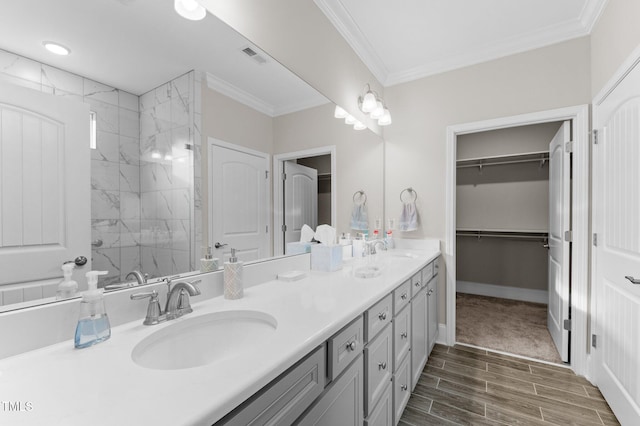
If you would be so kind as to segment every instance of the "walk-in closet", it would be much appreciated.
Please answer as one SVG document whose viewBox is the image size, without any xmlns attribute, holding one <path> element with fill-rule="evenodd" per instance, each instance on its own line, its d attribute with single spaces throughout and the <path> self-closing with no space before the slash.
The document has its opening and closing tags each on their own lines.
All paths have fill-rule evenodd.
<svg viewBox="0 0 640 426">
<path fill-rule="evenodd" d="M 549 144 L 562 126 L 561 121 L 459 135 L 457 139 L 456 236 L 456 334 L 458 342 L 554 362 L 562 362 L 547 327 L 549 284 L 550 159 Z"/>
</svg>

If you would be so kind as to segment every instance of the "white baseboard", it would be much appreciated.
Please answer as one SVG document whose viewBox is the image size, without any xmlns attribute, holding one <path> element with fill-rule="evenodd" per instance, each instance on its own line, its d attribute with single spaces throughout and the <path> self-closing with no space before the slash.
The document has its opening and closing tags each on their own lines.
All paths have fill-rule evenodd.
<svg viewBox="0 0 640 426">
<path fill-rule="evenodd" d="M 542 290 L 528 289 L 504 286 L 464 281 L 456 281 L 456 292 L 493 297 L 547 304 L 548 302 L 548 291 Z"/>
<path fill-rule="evenodd" d="M 438 329 L 438 335 L 436 339 L 436 343 L 444 345 L 447 345 L 447 325 L 445 324 L 440 323 Z"/>
</svg>

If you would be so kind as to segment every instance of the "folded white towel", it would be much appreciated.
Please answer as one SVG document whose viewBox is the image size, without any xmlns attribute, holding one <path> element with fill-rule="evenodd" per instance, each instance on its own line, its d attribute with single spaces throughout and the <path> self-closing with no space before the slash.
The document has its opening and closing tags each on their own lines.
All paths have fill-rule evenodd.
<svg viewBox="0 0 640 426">
<path fill-rule="evenodd" d="M 402 211 L 399 219 L 398 228 L 401 231 L 413 231 L 417 230 L 418 226 L 418 215 L 416 206 L 414 201 L 403 203 Z"/>
<path fill-rule="evenodd" d="M 354 204 L 351 217 L 351 229 L 356 230 L 368 230 L 368 216 L 367 212 L 366 203 L 356 204 L 355 202 Z"/>
</svg>

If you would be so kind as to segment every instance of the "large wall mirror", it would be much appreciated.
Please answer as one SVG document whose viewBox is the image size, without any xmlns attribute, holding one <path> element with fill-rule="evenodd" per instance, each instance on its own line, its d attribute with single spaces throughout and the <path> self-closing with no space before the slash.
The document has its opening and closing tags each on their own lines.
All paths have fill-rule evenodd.
<svg viewBox="0 0 640 426">
<path fill-rule="evenodd" d="M 141 271 L 153 278 L 198 272 L 204 246 L 223 262 L 231 246 L 237 247 L 241 258 L 250 261 L 286 254 L 286 243 L 300 237 L 294 232 L 307 217 L 290 218 L 289 189 L 281 174 L 315 173 L 315 222 L 332 224 L 340 232 L 348 232 L 355 195 L 365 192 L 370 226 L 383 215 L 383 141 L 370 130 L 357 131 L 333 116 L 334 104 L 210 13 L 201 21 L 188 21 L 175 13 L 172 0 L 60 0 L 24 0 L 3 11 L 0 22 L 0 87 L 12 87 L 87 105 L 95 122 L 86 117 L 87 134 L 95 125 L 95 148 L 86 148 L 84 183 L 91 188 L 84 202 L 90 204 L 90 215 L 77 227 L 87 226 L 81 248 L 45 266 L 34 256 L 10 263 L 7 256 L 30 244 L 26 239 L 2 240 L 9 233 L 0 233 L 0 260 L 3 272 L 13 267 L 12 281 L 0 281 L 0 312 L 54 301 L 62 262 L 85 254 L 88 264 L 75 268 L 74 277 L 83 291 L 87 268 L 110 271 L 100 285 L 112 289 L 137 283 L 130 271 Z M 0 173 L 4 189 L 10 181 L 14 190 L 0 192 L 0 220 L 5 228 L 19 222 L 26 229 L 35 210 L 22 207 L 10 222 L 6 213 L 25 200 L 21 192 L 33 192 L 25 179 Z M 72 50 L 68 56 L 55 56 L 43 48 L 44 41 L 56 41 Z M 24 143 L 13 134 L 4 132 L 0 141 L 3 153 Z M 260 170 L 261 188 L 256 189 L 249 169 Z M 8 129 L 13 116 L 2 109 L 2 129 Z M 29 175 L 28 162 L 13 166 L 23 177 Z M 260 247 L 244 242 L 251 234 L 259 234 Z M 10 99 L 1 98 L 0 106 L 10 108 Z M 46 206 L 40 205 L 41 217 L 48 217 Z M 20 158 L 28 158 L 32 150 L 23 150 Z M 74 188 L 63 188 L 66 197 Z M 39 153 L 38 162 L 48 158 Z"/>
</svg>

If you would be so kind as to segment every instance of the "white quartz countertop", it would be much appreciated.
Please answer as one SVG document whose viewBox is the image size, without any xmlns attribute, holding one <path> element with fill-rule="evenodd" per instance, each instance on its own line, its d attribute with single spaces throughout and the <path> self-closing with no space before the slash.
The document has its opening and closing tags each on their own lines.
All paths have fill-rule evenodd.
<svg viewBox="0 0 640 426">
<path fill-rule="evenodd" d="M 198 302 L 198 297 L 191 298 L 194 312 L 181 318 L 154 326 L 142 326 L 142 319 L 113 328 L 111 339 L 92 347 L 77 351 L 69 341 L 0 360 L 0 425 L 17 425 L 211 425 L 287 369 L 439 255 L 439 251 L 435 250 L 392 250 L 379 254 L 378 264 L 383 265 L 382 275 L 374 278 L 355 278 L 351 272 L 365 260 L 357 259 L 346 262 L 341 270 L 332 273 L 309 271 L 306 278 L 293 282 L 271 281 L 245 289 L 244 298 L 234 301 L 218 297 Z M 233 310 L 256 310 L 272 315 L 278 322 L 277 328 L 268 341 L 251 351 L 204 366 L 178 370 L 155 370 L 142 367 L 133 362 L 131 355 L 133 349 L 143 338 L 163 328 L 202 314 Z M 10 410 L 6 402 L 14 404 Z M 413 257 L 401 255 L 409 252 Z"/>
</svg>

